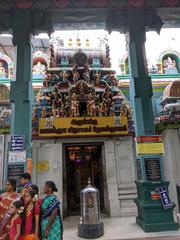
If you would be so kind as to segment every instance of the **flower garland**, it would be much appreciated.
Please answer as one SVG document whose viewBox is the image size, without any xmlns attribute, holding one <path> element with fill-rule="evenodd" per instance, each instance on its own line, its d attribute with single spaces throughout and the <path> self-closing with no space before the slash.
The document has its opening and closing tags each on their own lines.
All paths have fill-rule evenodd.
<svg viewBox="0 0 180 240">
<path fill-rule="evenodd" d="M 38 198 L 38 194 L 35 194 L 34 199 L 33 197 L 33 202 L 37 202 Z"/>
<path fill-rule="evenodd" d="M 22 214 L 24 210 L 24 207 L 20 207 L 20 208 L 17 213 L 20 214 Z"/>
</svg>

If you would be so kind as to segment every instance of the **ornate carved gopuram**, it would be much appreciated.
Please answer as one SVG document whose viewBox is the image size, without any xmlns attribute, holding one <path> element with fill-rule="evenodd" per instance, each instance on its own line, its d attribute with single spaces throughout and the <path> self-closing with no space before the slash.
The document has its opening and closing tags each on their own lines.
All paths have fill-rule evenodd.
<svg viewBox="0 0 180 240">
<path fill-rule="evenodd" d="M 115 76 L 115 72 L 110 67 L 110 56 L 108 40 L 106 37 L 104 39 L 100 39 L 96 47 L 91 47 L 91 41 L 87 38 L 83 43 L 79 38 L 73 43 L 73 39 L 70 39 L 66 42 L 59 38 L 50 39 L 50 50 L 51 54 L 49 67 L 47 67 L 42 86 L 37 95 L 37 100 L 32 113 L 33 125 L 33 135 L 37 135 L 38 132 L 39 118 L 41 123 L 45 119 L 43 130 L 40 126 L 39 134 L 44 133 L 52 133 L 53 131 L 58 135 L 54 128 L 56 128 L 54 124 L 61 119 L 65 122 L 71 119 L 71 125 L 72 123 L 72 118 L 85 121 L 79 125 L 87 124 L 91 129 L 91 121 L 93 120 L 101 119 L 100 121 L 104 122 L 104 130 L 102 127 L 101 129 L 105 136 L 110 131 L 110 136 L 112 132 L 118 134 L 119 131 L 125 131 L 128 135 L 128 124 L 124 124 L 128 119 L 131 123 L 132 114 L 132 110 L 120 89 L 118 82 Z M 106 122 L 107 119 L 112 121 L 112 129 Z M 94 131 L 101 131 L 94 127 Z M 83 127 L 80 131 L 86 131 Z M 97 127 L 100 124 L 96 123 Z"/>
</svg>

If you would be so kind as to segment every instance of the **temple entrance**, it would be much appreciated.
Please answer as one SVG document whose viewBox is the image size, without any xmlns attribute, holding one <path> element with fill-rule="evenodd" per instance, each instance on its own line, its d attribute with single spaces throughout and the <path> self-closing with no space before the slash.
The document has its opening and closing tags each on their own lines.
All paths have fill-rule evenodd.
<svg viewBox="0 0 180 240">
<path fill-rule="evenodd" d="M 102 165 L 102 148 L 101 144 L 96 144 L 92 145 L 86 144 L 73 145 L 65 146 L 65 158 L 66 164 L 67 198 L 67 215 L 76 215 L 80 214 L 80 193 L 81 189 L 87 186 L 87 182 L 89 177 L 90 177 L 93 185 L 98 189 L 99 189 L 101 210 L 104 208 L 103 182 Z"/>
</svg>

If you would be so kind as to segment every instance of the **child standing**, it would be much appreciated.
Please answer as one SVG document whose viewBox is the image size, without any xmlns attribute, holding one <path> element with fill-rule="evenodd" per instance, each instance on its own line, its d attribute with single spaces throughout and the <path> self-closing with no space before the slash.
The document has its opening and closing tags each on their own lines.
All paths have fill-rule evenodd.
<svg viewBox="0 0 180 240">
<path fill-rule="evenodd" d="M 21 201 L 14 201 L 11 206 L 10 209 L 11 212 L 13 216 L 11 223 L 11 225 L 9 235 L 9 239 L 12 240 L 22 240 L 21 231 L 22 220 L 23 206 Z"/>
</svg>

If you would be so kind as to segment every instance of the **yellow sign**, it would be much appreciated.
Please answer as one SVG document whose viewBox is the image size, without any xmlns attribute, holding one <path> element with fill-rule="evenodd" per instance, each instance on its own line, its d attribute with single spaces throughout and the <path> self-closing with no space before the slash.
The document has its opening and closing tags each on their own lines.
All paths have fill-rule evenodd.
<svg viewBox="0 0 180 240">
<path fill-rule="evenodd" d="M 48 171 L 49 169 L 49 161 L 41 161 L 37 163 L 37 171 L 40 172 Z"/>
<path fill-rule="evenodd" d="M 39 136 L 53 137 L 55 136 L 59 137 L 90 136 L 98 136 L 119 135 L 127 135 L 128 133 L 128 127 L 127 118 L 126 116 L 122 116 L 118 119 L 113 117 L 87 117 L 65 118 L 41 118 L 39 121 Z"/>
<path fill-rule="evenodd" d="M 136 148 L 137 154 L 163 154 L 164 152 L 164 147 L 162 142 L 158 142 L 160 143 L 136 143 Z"/>
</svg>

